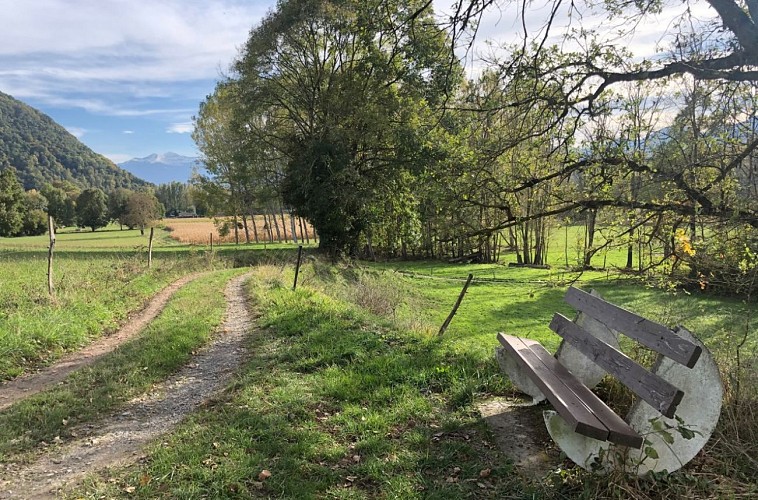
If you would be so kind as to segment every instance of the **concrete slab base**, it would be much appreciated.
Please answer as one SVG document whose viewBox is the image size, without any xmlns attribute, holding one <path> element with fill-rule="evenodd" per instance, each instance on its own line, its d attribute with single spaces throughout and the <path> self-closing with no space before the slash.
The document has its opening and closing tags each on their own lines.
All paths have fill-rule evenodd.
<svg viewBox="0 0 758 500">
<path fill-rule="evenodd" d="M 544 426 L 541 425 L 540 416 L 542 409 L 532 405 L 527 401 L 522 401 L 498 398 L 493 400 L 487 401 L 479 405 L 479 411 L 492 430 L 498 446 L 513 462 L 519 472 L 526 478 L 536 480 L 543 478 L 553 468 L 559 463 L 558 453 L 552 444 Z"/>
</svg>

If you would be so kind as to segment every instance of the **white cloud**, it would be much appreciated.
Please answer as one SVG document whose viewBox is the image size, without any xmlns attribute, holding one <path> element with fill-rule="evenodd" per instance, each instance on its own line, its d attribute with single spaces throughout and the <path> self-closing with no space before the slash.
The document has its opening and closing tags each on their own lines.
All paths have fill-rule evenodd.
<svg viewBox="0 0 758 500">
<path fill-rule="evenodd" d="M 86 134 L 87 130 L 83 128 L 79 127 L 71 126 L 66 126 L 65 129 L 71 134 L 78 139 L 80 139 Z"/>
<path fill-rule="evenodd" d="M 125 130 L 121 133 L 129 135 L 136 133 L 134 131 L 130 130 Z"/>
<path fill-rule="evenodd" d="M 116 116 L 144 116 L 154 114 L 181 114 L 184 120 L 192 110 L 156 109 L 127 108 L 114 107 L 113 102 L 162 98 L 166 100 L 189 99 L 199 101 L 209 90 L 188 89 L 187 82 L 207 82 L 218 78 L 221 70 L 228 67 L 247 38 L 249 31 L 274 4 L 275 0 L 249 2 L 237 0 L 163 0 L 159 2 L 144 0 L 40 0 L 32 1 L 0 0 L 3 23 L 0 35 L 0 90 L 23 99 L 31 98 L 50 106 L 84 109 L 93 114 Z"/>
<path fill-rule="evenodd" d="M 194 130 L 194 126 L 192 122 L 183 122 L 181 123 L 174 123 L 169 126 L 165 132 L 170 133 L 183 134 L 190 133 Z"/>
</svg>

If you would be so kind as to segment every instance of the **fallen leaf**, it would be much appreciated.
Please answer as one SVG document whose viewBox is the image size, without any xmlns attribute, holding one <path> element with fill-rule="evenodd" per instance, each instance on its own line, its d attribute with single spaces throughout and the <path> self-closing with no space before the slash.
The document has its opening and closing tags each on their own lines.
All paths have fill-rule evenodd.
<svg viewBox="0 0 758 500">
<path fill-rule="evenodd" d="M 461 472 L 461 468 L 456 466 L 456 467 L 453 468 L 453 473 L 456 474 L 457 474 Z"/>
<path fill-rule="evenodd" d="M 492 471 L 491 470 L 490 468 L 486 468 L 486 469 L 481 470 L 478 477 L 485 478 L 490 476 Z"/>
<path fill-rule="evenodd" d="M 259 481 L 264 481 L 272 476 L 272 473 L 268 470 L 265 469 L 261 471 L 258 476 Z"/>
<path fill-rule="evenodd" d="M 357 455 L 353 455 L 352 458 L 353 462 L 358 463 L 361 461 L 361 455 L 355 454 Z"/>
<path fill-rule="evenodd" d="M 127 486 L 129 487 L 125 487 L 124 490 L 125 492 L 130 494 L 135 492 L 136 488 L 137 487 L 131 486 Z"/>
</svg>

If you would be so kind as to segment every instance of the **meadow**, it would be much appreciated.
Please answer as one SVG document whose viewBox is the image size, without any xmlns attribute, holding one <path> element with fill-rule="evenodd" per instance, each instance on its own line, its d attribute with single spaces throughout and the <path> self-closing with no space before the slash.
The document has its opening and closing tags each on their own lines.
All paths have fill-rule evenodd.
<svg viewBox="0 0 758 500">
<path fill-rule="evenodd" d="M 297 292 L 291 291 L 296 251 L 294 244 L 222 245 L 213 249 L 177 243 L 164 231 L 157 231 L 154 268 L 145 269 L 145 237 L 134 231 L 105 230 L 94 233 L 61 233 L 58 240 L 56 298 L 46 296 L 46 239 L 0 240 L 0 350 L 0 364 L 7 379 L 113 330 L 162 286 L 190 270 L 253 266 L 247 294 L 258 319 L 249 341 L 250 357 L 229 389 L 149 449 L 141 464 L 92 476 L 72 494 L 75 498 L 124 497 L 245 497 L 549 498 L 558 497 L 629 498 L 743 496 L 758 494 L 754 473 L 758 439 L 758 327 L 755 302 L 663 287 L 653 276 L 645 280 L 617 270 L 626 259 L 623 248 L 603 254 L 608 270 L 575 272 L 557 267 L 542 270 L 506 266 L 514 257 L 505 254 L 501 264 L 450 264 L 434 261 L 366 263 L 326 261 L 311 253 L 303 260 Z M 541 482 L 518 475 L 478 413 L 478 405 L 492 397 L 513 396 L 515 392 L 494 361 L 495 332 L 504 331 L 537 339 L 553 350 L 560 340 L 546 327 L 553 312 L 573 313 L 561 298 L 569 284 L 595 290 L 611 301 L 668 325 L 683 324 L 704 341 L 718 357 L 728 395 L 718 432 L 702 454 L 680 473 L 643 480 L 618 476 L 600 479 L 563 463 Z M 212 275 L 178 295 L 147 333 L 88 372 L 73 375 L 64 387 L 43 393 L 0 413 L 5 432 L 0 433 L 0 462 L 16 460 L 53 436 L 66 436 L 65 421 L 95 422 L 101 413 L 115 412 L 123 400 L 144 390 L 182 364 L 218 321 L 222 304 L 214 293 L 235 270 Z M 475 279 L 444 337 L 436 334 L 470 272 Z M 182 351 L 157 354 L 170 336 L 189 339 Z M 549 259 L 561 263 L 569 246 L 558 243 Z M 156 356 L 174 359 L 139 373 L 135 366 L 148 366 Z M 202 324 L 188 323 L 196 313 Z"/>
</svg>

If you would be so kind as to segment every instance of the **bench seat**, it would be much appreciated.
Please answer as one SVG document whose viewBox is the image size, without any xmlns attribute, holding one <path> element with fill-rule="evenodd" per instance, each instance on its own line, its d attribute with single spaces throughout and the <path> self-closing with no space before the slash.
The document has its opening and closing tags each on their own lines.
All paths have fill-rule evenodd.
<svg viewBox="0 0 758 500">
<path fill-rule="evenodd" d="M 531 340 L 499 333 L 498 340 L 540 390 L 556 410 L 575 432 L 602 441 L 606 441 L 625 446 L 638 449 L 642 447 L 644 439 L 579 380 L 574 376 L 538 342 Z"/>
</svg>

